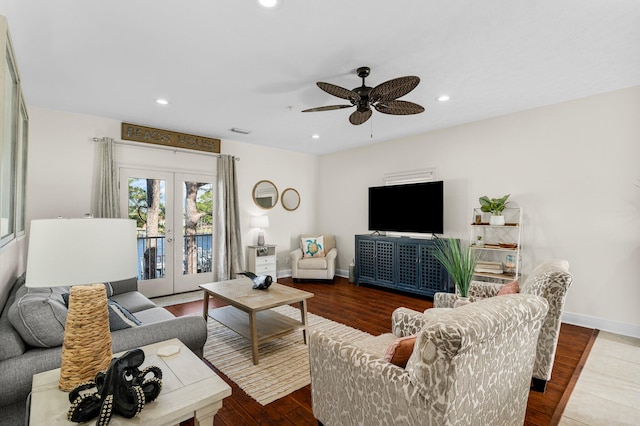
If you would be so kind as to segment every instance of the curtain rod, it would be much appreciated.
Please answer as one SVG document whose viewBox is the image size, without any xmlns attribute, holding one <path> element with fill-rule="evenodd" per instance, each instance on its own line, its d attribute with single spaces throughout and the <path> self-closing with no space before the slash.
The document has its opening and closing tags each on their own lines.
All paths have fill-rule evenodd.
<svg viewBox="0 0 640 426">
<path fill-rule="evenodd" d="M 114 143 L 132 146 L 145 148 L 156 149 L 169 150 L 175 153 L 179 151 L 182 152 L 194 154 L 199 154 L 219 157 L 223 154 L 194 150 L 189 150 L 184 148 L 163 146 L 163 145 L 144 144 L 140 143 L 123 141 L 117 140 L 114 139 Z M 104 138 L 93 137 L 92 140 L 95 142 L 101 142 Z M 240 157 L 234 157 L 236 161 L 240 161 Z"/>
</svg>

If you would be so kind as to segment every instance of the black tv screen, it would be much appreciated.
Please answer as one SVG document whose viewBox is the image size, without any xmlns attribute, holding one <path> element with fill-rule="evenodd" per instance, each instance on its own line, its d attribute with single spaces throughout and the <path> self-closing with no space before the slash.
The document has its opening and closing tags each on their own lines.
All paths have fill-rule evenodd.
<svg viewBox="0 0 640 426">
<path fill-rule="evenodd" d="M 443 234 L 443 181 L 410 184 L 369 187 L 369 217 L 368 228 L 372 231 L 388 231 Z"/>
</svg>

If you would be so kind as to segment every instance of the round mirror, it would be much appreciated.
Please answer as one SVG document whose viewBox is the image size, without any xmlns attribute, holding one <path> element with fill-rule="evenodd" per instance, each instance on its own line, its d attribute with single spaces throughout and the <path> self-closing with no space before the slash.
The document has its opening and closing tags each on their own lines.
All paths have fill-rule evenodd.
<svg viewBox="0 0 640 426">
<path fill-rule="evenodd" d="M 300 196 L 297 190 L 293 188 L 288 188 L 283 191 L 282 198 L 282 204 L 285 209 L 289 211 L 295 210 L 299 207 L 300 203 Z"/>
<path fill-rule="evenodd" d="M 274 207 L 277 203 L 278 199 L 278 192 L 276 187 L 271 181 L 265 180 L 261 180 L 254 185 L 253 192 L 253 199 L 256 205 L 264 209 L 270 209 Z"/>
</svg>

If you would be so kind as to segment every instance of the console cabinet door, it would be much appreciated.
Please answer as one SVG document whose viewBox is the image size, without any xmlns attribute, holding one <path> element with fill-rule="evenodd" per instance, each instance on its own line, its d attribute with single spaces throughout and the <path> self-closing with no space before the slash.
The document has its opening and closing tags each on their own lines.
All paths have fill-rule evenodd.
<svg viewBox="0 0 640 426">
<path fill-rule="evenodd" d="M 420 275 L 419 289 L 421 293 L 432 295 L 438 292 L 452 292 L 452 288 L 448 274 L 437 259 L 433 256 L 434 244 L 432 241 L 420 245 L 420 263 L 419 267 L 420 271 Z"/>
<path fill-rule="evenodd" d="M 400 287 L 408 290 L 417 289 L 419 282 L 419 244 L 414 243 L 397 242 L 397 262 L 398 276 L 397 285 Z"/>
<path fill-rule="evenodd" d="M 362 238 L 356 235 L 356 284 L 365 283 L 375 283 L 376 277 L 375 250 L 375 241 L 372 239 Z"/>
<path fill-rule="evenodd" d="M 380 285 L 391 287 L 395 287 L 394 255 L 395 242 L 385 241 L 376 241 L 376 251 L 375 255 L 376 259 L 376 283 Z"/>
</svg>

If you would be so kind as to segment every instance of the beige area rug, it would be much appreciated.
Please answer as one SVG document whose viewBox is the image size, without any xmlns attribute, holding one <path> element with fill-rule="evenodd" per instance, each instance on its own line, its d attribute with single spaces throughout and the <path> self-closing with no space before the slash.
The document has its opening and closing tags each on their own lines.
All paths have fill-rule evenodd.
<svg viewBox="0 0 640 426">
<path fill-rule="evenodd" d="M 266 405 L 303 387 L 310 384 L 309 351 L 302 338 L 302 331 L 299 330 L 259 345 L 259 365 L 252 365 L 250 341 L 212 319 L 208 319 L 208 338 L 204 348 L 204 357 L 254 399 L 262 405 Z M 318 330 L 353 341 L 371 336 L 364 332 L 310 313 L 308 313 L 309 331 Z M 275 308 L 272 310 L 299 320 L 300 310 L 287 305 Z"/>
</svg>

